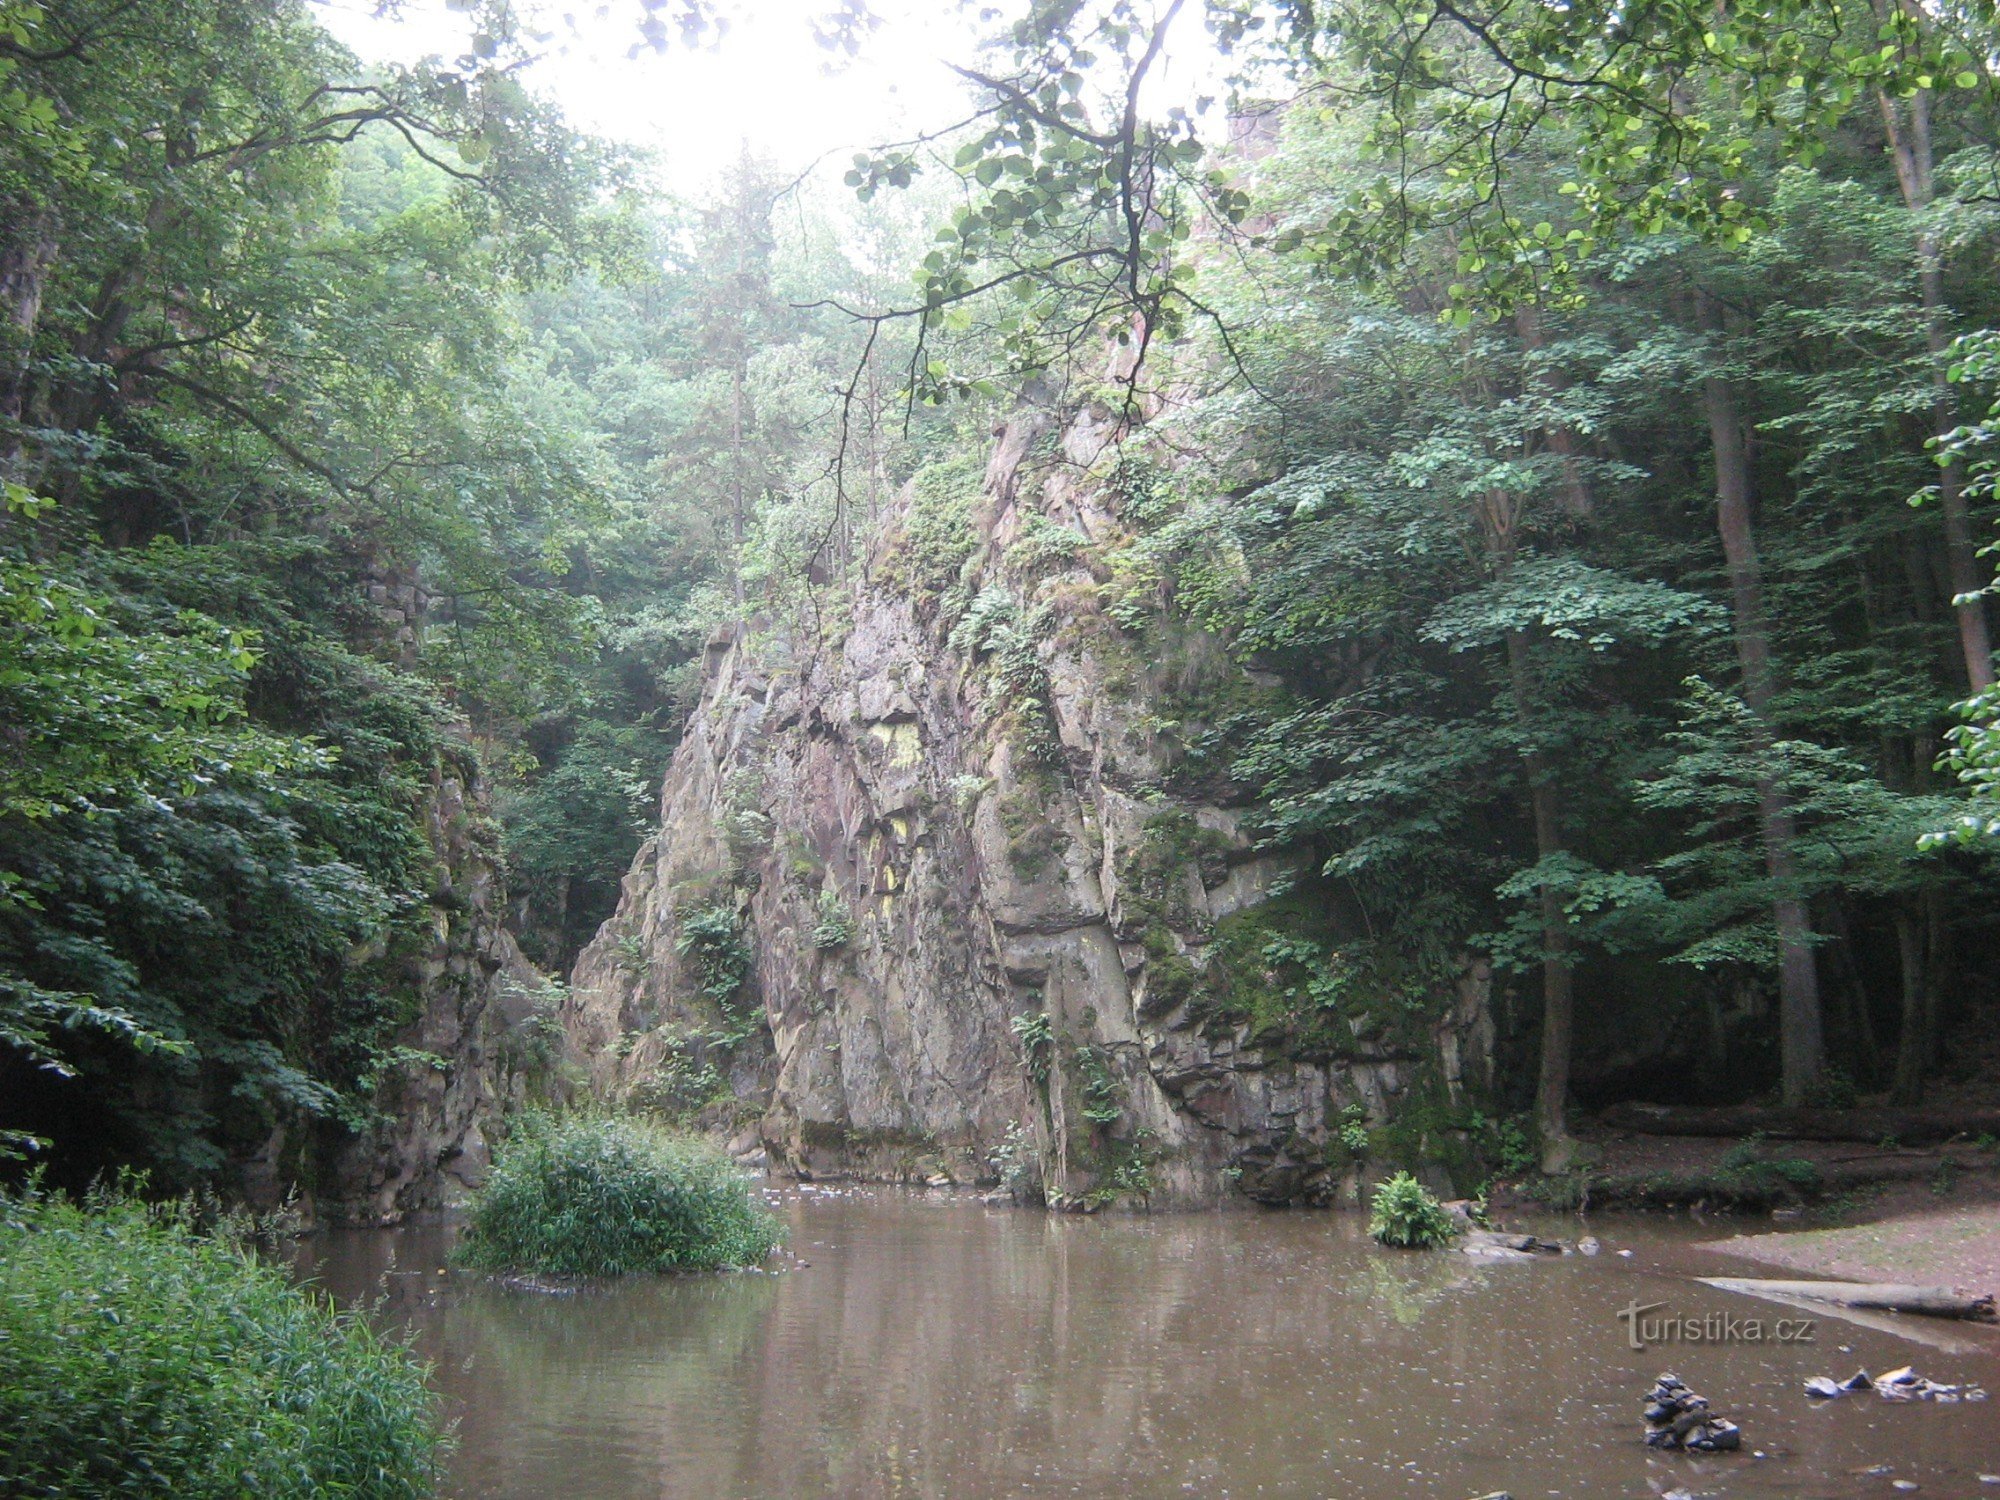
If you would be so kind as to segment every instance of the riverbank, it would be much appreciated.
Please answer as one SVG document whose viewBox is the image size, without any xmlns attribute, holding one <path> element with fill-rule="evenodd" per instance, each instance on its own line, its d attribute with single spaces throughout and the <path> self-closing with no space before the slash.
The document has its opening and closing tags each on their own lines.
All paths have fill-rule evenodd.
<svg viewBox="0 0 2000 1500">
<path fill-rule="evenodd" d="M 1869 1205 L 1864 1221 L 1834 1227 L 1786 1229 L 1734 1236 L 1705 1243 L 1702 1248 L 1792 1270 L 1841 1279 L 1946 1286 L 1973 1293 L 2000 1294 L 2000 1190 L 1989 1180 L 1970 1185 L 1944 1204 L 1926 1191 L 1906 1186 L 1886 1193 Z"/>
<path fill-rule="evenodd" d="M 1823 1227 L 1940 1205 L 2000 1201 L 2000 1143 L 1989 1137 L 1912 1146 L 1890 1138 L 1875 1142 L 1795 1139 L 1754 1133 L 1738 1138 L 1608 1129 L 1601 1125 L 1580 1135 L 1581 1163 L 1572 1173 L 1550 1178 L 1532 1177 L 1496 1186 L 1490 1201 L 1503 1211 L 1625 1209 L 1768 1213 L 1783 1219 L 1802 1218 Z"/>
</svg>

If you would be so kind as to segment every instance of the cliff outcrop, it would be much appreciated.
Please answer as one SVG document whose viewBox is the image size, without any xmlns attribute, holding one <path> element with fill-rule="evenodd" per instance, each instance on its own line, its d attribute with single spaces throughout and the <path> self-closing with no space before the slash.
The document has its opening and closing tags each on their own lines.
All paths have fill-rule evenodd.
<svg viewBox="0 0 2000 1500">
<path fill-rule="evenodd" d="M 346 1139 L 335 1151 L 318 1207 L 331 1218 L 352 1222 L 391 1223 L 417 1212 L 455 1205 L 483 1181 L 489 1162 L 488 1131 L 501 1114 L 520 1105 L 549 1079 L 556 1059 L 552 990 L 547 979 L 524 958 L 506 926 L 507 906 L 499 857 L 489 836 L 485 788 L 471 767 L 447 757 L 434 773 L 424 828 L 435 855 L 437 881 L 428 905 L 429 932 L 405 961 L 406 978 L 417 999 L 418 1015 L 399 1041 L 408 1059 L 388 1073 L 377 1093 L 374 1126 Z"/>
<path fill-rule="evenodd" d="M 935 466 L 913 479 L 848 591 L 782 625 L 764 622 L 709 643 L 703 695 L 665 780 L 660 826 L 635 858 L 616 912 L 580 957 L 562 1014 L 568 1050 L 597 1093 L 727 1130 L 797 1174 L 1002 1183 L 1060 1206 L 1203 1204 L 1240 1194 L 1267 1203 L 1323 1203 L 1356 1189 L 1367 1159 L 1449 1159 L 1449 1115 L 1490 1083 L 1493 1034 L 1487 973 L 1471 961 L 1439 992 L 1391 999 L 1341 983 L 1341 945 L 1363 922 L 1319 876 L 1312 853 L 1260 844 L 1256 804 L 1207 745 L 1220 723 L 1283 690 L 1177 617 L 1146 578 L 1108 562 L 1129 539 L 1145 481 L 1103 413 L 1062 422 L 1031 412 L 1007 424 L 984 471 L 963 462 Z"/>
</svg>

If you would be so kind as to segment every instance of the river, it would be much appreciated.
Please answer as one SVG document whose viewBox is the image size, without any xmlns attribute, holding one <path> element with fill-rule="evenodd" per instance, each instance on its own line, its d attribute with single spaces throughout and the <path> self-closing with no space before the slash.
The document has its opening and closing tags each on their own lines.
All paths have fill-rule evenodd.
<svg viewBox="0 0 2000 1500">
<path fill-rule="evenodd" d="M 2000 1472 L 2000 1403 L 1892 1404 L 1869 1395 L 1816 1404 L 1802 1393 L 1804 1377 L 1913 1364 L 1932 1380 L 1979 1383 L 2000 1396 L 2000 1334 L 1932 1326 L 1960 1347 L 1948 1351 L 1823 1316 L 1807 1342 L 1680 1343 L 1634 1350 L 1618 1311 L 1634 1302 L 1666 1304 L 1646 1315 L 1775 1320 L 1795 1313 L 1693 1284 L 1689 1275 L 1746 1272 L 1694 1244 L 1728 1229 L 1657 1218 L 1598 1219 L 1604 1254 L 1508 1264 L 1374 1247 L 1355 1215 L 1307 1213 L 1062 1217 L 889 1188 L 806 1187 L 770 1191 L 791 1232 L 776 1273 L 626 1280 L 549 1295 L 446 1268 L 449 1226 L 331 1232 L 301 1242 L 300 1266 L 344 1301 L 373 1300 L 385 1322 L 412 1327 L 459 1432 L 449 1494 L 486 1500 L 788 1500 L 792 1497 L 1246 1496 L 1461 1500 L 1499 1490 L 1532 1497 L 1892 1497 L 1899 1479 L 1936 1498 L 2000 1494 L 1977 1477 Z M 1654 1375 L 1672 1368 L 1743 1426 L 1744 1452 L 1702 1459 L 1651 1452 L 1640 1444 L 1639 1398 Z"/>
</svg>

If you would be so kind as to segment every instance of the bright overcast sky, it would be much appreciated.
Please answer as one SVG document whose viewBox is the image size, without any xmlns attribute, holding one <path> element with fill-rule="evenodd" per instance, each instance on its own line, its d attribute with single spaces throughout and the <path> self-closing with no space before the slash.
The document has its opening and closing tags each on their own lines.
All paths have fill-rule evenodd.
<svg viewBox="0 0 2000 1500">
<path fill-rule="evenodd" d="M 742 141 L 786 171 L 801 170 L 828 150 L 851 151 L 962 118 L 968 95 L 939 59 L 950 50 L 964 58 L 970 27 L 949 0 L 872 0 L 882 24 L 866 40 L 862 54 L 828 73 L 832 55 L 814 42 L 812 21 L 830 10 L 825 0 L 759 0 L 735 10 L 728 34 L 715 46 L 690 51 L 676 40 L 665 50 L 627 57 L 637 6 L 614 6 L 610 18 L 587 22 L 583 44 L 537 62 L 523 80 L 554 99 L 581 129 L 655 151 L 667 187 L 696 192 L 737 156 Z M 328 27 L 367 62 L 413 61 L 428 54 L 457 55 L 466 50 L 468 19 L 439 0 L 411 0 L 397 18 L 377 18 L 372 0 L 319 0 L 314 8 Z M 575 9 L 586 16 L 596 7 L 582 0 Z"/>
<path fill-rule="evenodd" d="M 976 14 L 945 0 L 870 0 L 880 24 L 863 42 L 861 55 L 828 72 L 831 55 L 815 43 L 812 22 L 832 9 L 826 0 L 752 0 L 732 7 L 731 30 L 718 44 L 693 51 L 675 42 L 665 51 L 627 57 L 637 6 L 613 4 L 609 18 L 586 22 L 583 44 L 538 62 L 524 80 L 557 100 L 574 123 L 594 133 L 655 151 L 665 187 L 697 194 L 737 155 L 743 141 L 786 172 L 801 170 L 830 150 L 841 164 L 854 150 L 952 123 L 967 113 L 969 94 L 942 59 L 969 61 Z M 466 50 L 470 19 L 441 0 L 408 0 L 397 18 L 377 17 L 373 0 L 318 0 L 314 8 L 328 27 L 367 62 L 413 61 L 431 53 L 454 57 Z M 1195 21 L 1185 22 L 1187 52 L 1213 66 Z M 1192 77 L 1161 81 L 1177 95 L 1192 92 Z M 597 8 L 590 0 L 577 0 L 576 13 L 587 16 Z"/>
</svg>

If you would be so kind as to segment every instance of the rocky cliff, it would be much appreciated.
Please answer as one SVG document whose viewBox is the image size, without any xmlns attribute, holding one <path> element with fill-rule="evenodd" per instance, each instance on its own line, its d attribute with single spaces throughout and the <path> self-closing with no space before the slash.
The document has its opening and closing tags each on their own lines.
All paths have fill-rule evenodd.
<svg viewBox="0 0 2000 1500">
<path fill-rule="evenodd" d="M 237 1163 L 239 1189 L 251 1205 L 268 1209 L 290 1200 L 306 1220 L 377 1224 L 396 1223 L 411 1214 L 456 1205 L 482 1181 L 489 1162 L 488 1132 L 499 1117 L 553 1087 L 560 1051 L 554 1008 L 556 988 L 523 957 L 506 927 L 505 891 L 485 786 L 469 752 L 449 746 L 434 764 L 421 815 L 434 860 L 424 928 L 389 952 L 358 954 L 356 958 L 389 960 L 389 981 L 413 1015 L 381 1071 L 367 1122 L 287 1121 L 250 1158 Z"/>
<path fill-rule="evenodd" d="M 709 644 L 704 694 L 665 780 L 660 827 L 635 858 L 618 909 L 580 958 L 562 1014 L 569 1048 L 600 1094 L 736 1131 L 792 1173 L 1004 1183 L 1060 1206 L 1203 1204 L 1239 1194 L 1269 1203 L 1330 1202 L 1374 1160 L 1450 1158 L 1451 1115 L 1489 1082 L 1493 1035 L 1487 975 L 1473 963 L 1415 1004 L 1340 984 L 1341 945 L 1361 921 L 1319 877 L 1310 851 L 1260 847 L 1254 805 L 1203 745 L 1223 719 L 1282 690 L 1180 620 L 1142 573 L 1118 565 L 1146 479 L 1103 412 L 1063 420 L 1031 412 L 1006 425 L 986 466 L 940 464 L 913 479 L 848 593 L 781 627 L 766 622 Z"/>
<path fill-rule="evenodd" d="M 330 1217 L 353 1222 L 394 1223 L 411 1213 L 455 1204 L 482 1182 L 489 1162 L 487 1132 L 500 1114 L 525 1102 L 530 1090 L 544 1082 L 555 1059 L 553 992 L 546 978 L 524 958 L 505 924 L 507 909 L 498 855 L 486 836 L 485 789 L 471 766 L 447 757 L 435 773 L 426 811 L 426 832 L 436 857 L 437 882 L 429 903 L 430 931 L 406 961 L 407 977 L 418 999 L 418 1017 L 399 1040 L 411 1058 L 387 1075 L 376 1097 L 377 1124 L 336 1148 L 319 1206 Z"/>
</svg>

